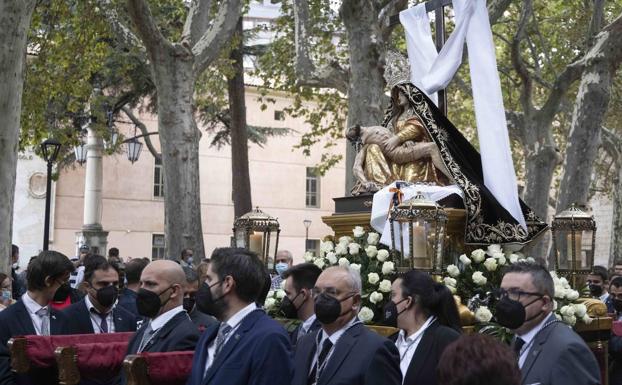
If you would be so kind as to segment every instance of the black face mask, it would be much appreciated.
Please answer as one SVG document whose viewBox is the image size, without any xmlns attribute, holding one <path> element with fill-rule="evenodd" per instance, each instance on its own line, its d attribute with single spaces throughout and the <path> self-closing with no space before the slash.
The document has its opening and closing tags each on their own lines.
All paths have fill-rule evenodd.
<svg viewBox="0 0 622 385">
<path fill-rule="evenodd" d="M 502 326 L 513 330 L 518 328 L 526 322 L 538 317 L 541 313 L 541 311 L 526 320 L 526 313 L 525 308 L 541 299 L 541 297 L 523 306 L 521 302 L 513 300 L 506 296 L 498 301 L 495 307 L 495 317 L 498 323 Z"/>
<path fill-rule="evenodd" d="M 613 306 L 616 312 L 622 312 L 622 300 L 618 299 L 613 299 Z"/>
<path fill-rule="evenodd" d="M 602 295 L 603 291 L 603 287 L 599 285 L 591 284 L 588 285 L 590 293 L 593 297 L 599 297 Z"/>
<path fill-rule="evenodd" d="M 195 301 L 195 297 L 185 297 L 187 298 L 183 298 L 183 308 L 189 313 L 191 313 L 194 308 L 196 300 Z"/>
<path fill-rule="evenodd" d="M 111 307 L 116 301 L 118 297 L 118 289 L 115 285 L 110 285 L 97 290 L 96 289 L 96 294 L 95 298 L 99 304 L 105 308 Z"/>
<path fill-rule="evenodd" d="M 203 283 L 197 292 L 195 299 L 198 310 L 206 314 L 211 315 L 220 320 L 222 320 L 223 315 L 226 308 L 226 304 L 222 300 L 224 295 L 214 299 L 211 292 L 211 287 L 221 283 L 220 281 L 210 285 L 205 282 Z"/>
<path fill-rule="evenodd" d="M 408 309 L 406 308 L 401 311 L 399 313 L 396 306 L 409 298 L 405 298 L 396 303 L 391 300 L 385 305 L 383 309 L 383 313 L 382 324 L 386 326 L 397 327 L 398 316 L 406 310 Z"/>
<path fill-rule="evenodd" d="M 59 288 L 56 291 L 52 300 L 54 302 L 64 302 L 70 294 L 72 289 L 70 285 L 67 281 L 66 283 L 61 284 Z"/>
<path fill-rule="evenodd" d="M 172 286 L 165 289 L 158 294 L 152 291 L 142 288 L 139 289 L 137 293 L 136 304 L 139 315 L 149 318 L 153 319 L 157 316 L 161 308 L 170 300 L 170 296 L 166 301 L 162 302 L 159 296 L 166 291 L 172 288 Z"/>
<path fill-rule="evenodd" d="M 321 293 L 316 297 L 315 302 L 314 309 L 316 316 L 320 323 L 325 324 L 323 325 L 331 324 L 336 321 L 339 317 L 345 313 L 341 314 L 341 307 L 340 303 L 354 296 L 354 294 L 348 296 L 341 300 L 334 297 L 325 293 Z"/>
<path fill-rule="evenodd" d="M 282 300 L 280 306 L 279 311 L 285 318 L 292 319 L 297 319 L 297 312 L 300 307 L 297 308 L 293 303 L 296 299 L 302 292 L 300 292 L 293 298 L 295 299 L 291 300 L 286 295 Z"/>
</svg>

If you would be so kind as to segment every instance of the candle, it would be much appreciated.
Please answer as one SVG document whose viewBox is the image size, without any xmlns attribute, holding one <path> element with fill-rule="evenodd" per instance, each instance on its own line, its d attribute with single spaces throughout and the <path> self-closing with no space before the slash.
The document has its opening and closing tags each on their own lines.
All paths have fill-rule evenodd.
<svg viewBox="0 0 622 385">
<path fill-rule="evenodd" d="M 263 237 L 261 233 L 254 233 L 250 235 L 249 240 L 249 250 L 256 253 L 257 254 L 261 257 L 263 254 L 263 249 L 262 245 Z"/>
<path fill-rule="evenodd" d="M 413 259 L 414 267 L 419 268 L 430 268 L 428 261 L 427 254 L 427 244 L 425 227 L 418 222 L 416 222 L 413 227 L 412 238 L 413 236 Z"/>
<path fill-rule="evenodd" d="M 582 245 L 581 238 L 581 233 L 575 233 L 574 239 L 574 246 L 573 244 L 573 234 L 569 233 L 566 237 L 566 243 L 568 264 L 568 268 L 575 269 L 581 266 L 581 261 Z M 575 265 L 573 263 L 573 255 L 576 256 Z M 573 246 L 575 247 L 573 251 Z"/>
</svg>

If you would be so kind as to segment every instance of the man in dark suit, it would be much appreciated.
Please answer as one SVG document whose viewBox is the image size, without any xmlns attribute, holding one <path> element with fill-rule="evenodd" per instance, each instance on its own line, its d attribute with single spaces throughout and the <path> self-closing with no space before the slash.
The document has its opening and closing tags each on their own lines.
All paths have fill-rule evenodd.
<svg viewBox="0 0 622 385">
<path fill-rule="evenodd" d="M 143 270 L 140 281 L 141 286 L 137 294 L 137 306 L 139 314 L 147 319 L 129 342 L 128 354 L 134 354 L 142 352 L 161 352 L 194 350 L 199 337 L 198 331 L 183 308 L 183 288 L 185 280 L 185 276 L 181 266 L 171 260 L 158 260 L 152 262 Z"/>
<path fill-rule="evenodd" d="M 319 331 L 305 336 L 298 342 L 295 355 L 295 372 L 292 385 L 304 385 L 313 384 L 322 385 L 337 384 L 360 385 L 401 385 L 402 378 L 399 363 L 399 353 L 393 342 L 366 328 L 357 317 L 361 301 L 362 284 L 359 273 L 349 267 L 332 267 L 323 271 L 317 280 L 313 292 L 315 299 L 315 313 L 323 327 Z"/>
<path fill-rule="evenodd" d="M 146 258 L 135 258 L 125 264 L 125 276 L 127 281 L 126 285 L 120 293 L 118 302 L 118 306 L 123 308 L 138 317 L 138 311 L 136 305 L 137 292 L 140 286 L 140 279 L 142 272 L 149 262 Z"/>
<path fill-rule="evenodd" d="M 183 304 L 184 308 L 189 315 L 191 320 L 197 327 L 200 333 L 207 329 L 210 326 L 217 324 L 218 322 L 215 318 L 204 313 L 198 310 L 196 306 L 196 295 L 199 285 L 199 278 L 197 273 L 194 269 L 187 267 L 183 268 L 186 277 L 186 281 L 184 289 L 184 295 Z"/>
<path fill-rule="evenodd" d="M 601 383 L 598 363 L 593 354 L 582 339 L 567 325 L 557 319 L 553 313 L 554 282 L 546 268 L 537 264 L 517 263 L 508 267 L 502 279 L 500 297 L 496 307 L 496 316 L 498 322 L 514 331 L 516 336 L 512 345 L 517 355 L 522 374 L 522 384 L 561 385 L 595 385 Z"/>
<path fill-rule="evenodd" d="M 21 296 L 20 300 L 0 313 L 0 384 L 15 384 L 15 376 L 11 371 L 7 342 L 12 337 L 20 335 L 44 335 L 67 334 L 67 319 L 62 313 L 50 308 L 49 304 L 58 288 L 64 283 L 68 281 L 70 273 L 74 270 L 74 266 L 66 256 L 54 251 L 43 251 L 29 263 L 27 277 L 27 292 Z M 56 382 L 56 377 L 50 379 L 50 371 L 42 370 L 33 372 L 31 379 L 34 383 L 43 385 L 52 381 Z"/>
<path fill-rule="evenodd" d="M 304 263 L 295 265 L 284 272 L 283 277 L 285 280 L 284 289 L 286 296 L 282 299 L 280 311 L 283 316 L 292 319 L 298 319 L 302 321 L 290 335 L 292 346 L 296 345 L 298 340 L 304 336 L 320 329 L 321 325 L 314 313 L 314 302 L 311 291 L 315 285 L 317 279 L 321 273 L 321 269 L 312 263 Z"/>
<path fill-rule="evenodd" d="M 210 327 L 203 334 L 194 355 L 192 371 L 187 385 L 290 385 L 292 377 L 291 349 L 288 336 L 282 326 L 268 316 L 255 303 L 263 286 L 264 278 L 264 268 L 255 254 L 244 249 L 230 248 L 221 248 L 214 251 L 211 257 L 205 282 L 197 294 L 197 307 L 205 312 L 213 315 L 222 323 Z"/>
<path fill-rule="evenodd" d="M 136 317 L 121 307 L 115 306 L 118 296 L 119 274 L 117 264 L 108 262 L 103 256 L 95 255 L 85 263 L 84 281 L 86 285 L 87 296 L 64 310 L 69 322 L 69 330 L 71 334 L 93 334 L 136 331 Z"/>
</svg>

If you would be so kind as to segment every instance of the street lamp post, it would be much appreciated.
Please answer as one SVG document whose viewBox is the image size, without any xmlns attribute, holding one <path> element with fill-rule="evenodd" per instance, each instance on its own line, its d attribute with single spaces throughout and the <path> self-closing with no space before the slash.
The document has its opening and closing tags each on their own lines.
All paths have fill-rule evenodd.
<svg viewBox="0 0 622 385">
<path fill-rule="evenodd" d="M 302 221 L 304 225 L 306 230 L 305 241 L 305 252 L 309 250 L 307 250 L 308 246 L 308 242 L 309 228 L 312 222 L 311 220 L 307 219 L 306 219 Z"/>
<path fill-rule="evenodd" d="M 52 166 L 56 159 L 59 153 L 61 145 L 56 139 L 46 139 L 41 145 L 42 152 L 44 160 L 47 162 L 46 198 L 45 209 L 43 250 L 49 250 L 49 228 L 50 216 L 51 194 L 51 186 Z"/>
</svg>

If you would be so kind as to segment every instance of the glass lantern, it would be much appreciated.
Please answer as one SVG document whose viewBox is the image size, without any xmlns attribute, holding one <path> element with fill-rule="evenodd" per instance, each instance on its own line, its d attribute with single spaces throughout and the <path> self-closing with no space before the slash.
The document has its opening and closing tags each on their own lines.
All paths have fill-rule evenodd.
<svg viewBox="0 0 622 385">
<path fill-rule="evenodd" d="M 434 201 L 428 200 L 419 192 L 414 198 L 391 208 L 389 217 L 393 252 L 399 255 L 397 259 L 398 263 L 397 269 L 399 273 L 404 273 L 412 269 L 426 271 L 436 275 L 442 275 L 444 243 L 446 236 L 447 215 L 444 209 Z"/>
<path fill-rule="evenodd" d="M 553 242 L 553 248 L 555 255 L 555 268 L 558 274 L 570 276 L 570 281 L 576 290 L 576 284 L 577 276 L 589 274 L 592 270 L 594 263 L 594 253 L 595 247 L 596 225 L 593 216 L 585 212 L 573 204 L 571 207 L 555 215 L 551 226 Z"/>
<path fill-rule="evenodd" d="M 256 207 L 254 210 L 241 216 L 234 221 L 233 230 L 233 246 L 247 249 L 256 253 L 267 268 L 272 271 L 274 265 L 274 261 L 278 247 L 280 228 L 277 218 L 273 217 Z"/>
</svg>

